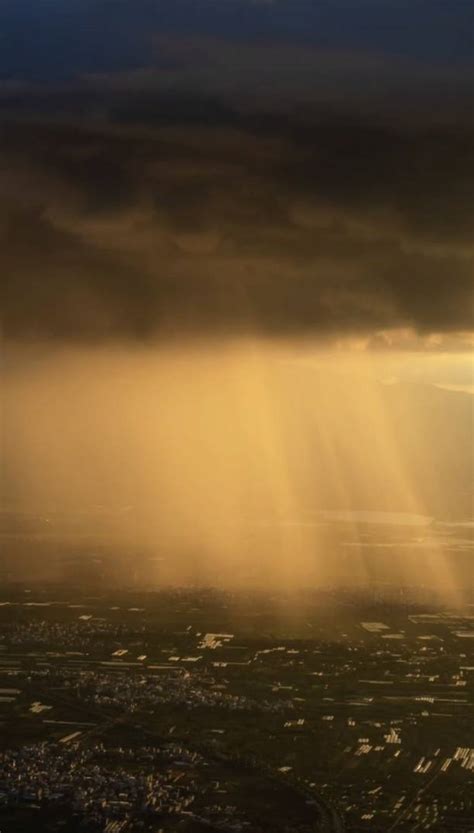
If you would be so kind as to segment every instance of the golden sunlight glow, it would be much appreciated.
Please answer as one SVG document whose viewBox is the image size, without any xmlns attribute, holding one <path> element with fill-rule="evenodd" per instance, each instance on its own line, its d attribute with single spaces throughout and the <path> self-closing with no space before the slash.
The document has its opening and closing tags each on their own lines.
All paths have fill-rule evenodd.
<svg viewBox="0 0 474 833">
<path fill-rule="evenodd" d="M 456 599 L 456 578 L 448 563 L 442 539 L 432 534 L 426 498 L 426 482 L 441 506 L 445 496 L 434 470 L 417 471 L 410 450 L 429 442 L 423 426 L 412 423 L 409 434 L 390 405 L 390 386 L 380 382 L 385 372 L 381 357 L 372 353 L 331 353 L 307 347 L 304 352 L 266 342 L 243 341 L 233 344 L 217 344 L 199 348 L 77 351 L 39 360 L 34 371 L 17 369 L 8 384 L 7 417 L 11 448 L 9 464 L 15 478 L 17 495 L 25 505 L 46 507 L 48 511 L 87 513 L 100 506 L 108 520 L 107 534 L 128 545 L 136 558 L 144 551 L 163 558 L 156 581 L 214 582 L 236 586 L 253 582 L 286 587 L 340 583 L 363 584 L 374 580 L 433 585 L 445 598 Z M 368 510 L 421 518 L 416 531 L 399 536 L 397 547 L 381 543 L 370 551 L 353 513 Z M 328 518 L 332 511 L 348 515 L 336 538 Z M 428 446 L 416 461 L 431 459 Z"/>
</svg>

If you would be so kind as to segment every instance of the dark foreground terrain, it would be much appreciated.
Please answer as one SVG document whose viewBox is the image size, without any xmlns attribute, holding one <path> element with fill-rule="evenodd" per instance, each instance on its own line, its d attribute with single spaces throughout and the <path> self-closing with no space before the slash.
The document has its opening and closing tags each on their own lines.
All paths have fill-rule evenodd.
<svg viewBox="0 0 474 833">
<path fill-rule="evenodd" d="M 254 593 L 228 594 L 211 590 L 147 592 L 90 591 L 59 587 L 38 590 L 18 585 L 3 590 L 0 599 L 0 830 L 4 833 L 99 831 L 181 831 L 197 833 L 214 830 L 276 833 L 418 831 L 467 833 L 474 829 L 474 607 L 457 611 L 409 601 L 408 597 L 368 599 L 354 593 L 323 591 L 286 598 Z"/>
</svg>

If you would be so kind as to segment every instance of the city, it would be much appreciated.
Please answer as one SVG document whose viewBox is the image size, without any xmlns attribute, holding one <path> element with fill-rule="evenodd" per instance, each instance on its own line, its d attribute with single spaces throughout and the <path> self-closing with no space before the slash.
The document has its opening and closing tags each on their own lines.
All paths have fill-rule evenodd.
<svg viewBox="0 0 474 833">
<path fill-rule="evenodd" d="M 129 830 L 318 831 L 470 831 L 474 823 L 474 607 L 457 612 L 405 599 L 388 601 L 348 591 L 307 591 L 295 610 L 293 598 L 210 590 L 116 591 L 91 597 L 78 590 L 73 600 L 65 587 L 33 589 L 15 586 L 0 601 L 0 701 L 2 733 L 0 764 L 0 828 L 5 831 L 62 830 L 121 831 Z"/>
</svg>

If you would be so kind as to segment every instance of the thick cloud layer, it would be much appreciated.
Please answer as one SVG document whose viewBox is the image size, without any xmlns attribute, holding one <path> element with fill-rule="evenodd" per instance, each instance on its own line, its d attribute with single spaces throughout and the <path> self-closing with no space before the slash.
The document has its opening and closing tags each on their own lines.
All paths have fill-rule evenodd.
<svg viewBox="0 0 474 833">
<path fill-rule="evenodd" d="M 428 333 L 471 328 L 473 177 L 472 137 L 458 131 L 409 132 L 349 121 L 344 126 L 327 118 L 292 125 L 283 117 L 260 127 L 249 125 L 249 116 L 219 125 L 218 103 L 200 101 L 200 123 L 126 128 L 121 125 L 83 128 L 46 124 L 8 124 L 1 129 L 1 252 L 3 326 L 7 337 L 65 337 L 75 339 L 101 339 L 111 336 L 146 338 L 175 331 L 193 333 L 252 330 L 274 334 L 355 332 L 409 326 Z M 215 112 L 212 130 L 204 126 L 208 110 Z M 157 102 L 157 112 L 163 117 L 163 102 Z"/>
<path fill-rule="evenodd" d="M 463 333 L 472 327 L 474 144 L 467 103 L 471 76 L 464 65 L 428 65 L 372 53 L 333 52 L 301 44 L 235 42 L 191 37 L 172 38 L 154 33 L 155 61 L 140 70 L 91 76 L 63 84 L 30 84 L 11 79 L 0 88 L 0 268 L 4 277 L 1 293 L 3 330 L 9 340 L 56 339 L 88 341 L 250 333 L 328 337 L 409 328 L 423 334 Z"/>
</svg>

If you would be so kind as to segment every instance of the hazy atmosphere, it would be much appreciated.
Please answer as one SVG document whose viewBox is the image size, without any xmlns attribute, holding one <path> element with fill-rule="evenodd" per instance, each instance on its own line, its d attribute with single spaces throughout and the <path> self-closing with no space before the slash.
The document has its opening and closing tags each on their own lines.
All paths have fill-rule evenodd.
<svg viewBox="0 0 474 833">
<path fill-rule="evenodd" d="M 402 527 L 406 541 L 375 573 L 400 582 L 430 582 L 449 595 L 466 591 L 473 573 L 454 558 L 472 524 L 472 324 L 473 244 L 472 11 L 468 2 L 386 2 L 209 0 L 170 2 L 29 2 L 2 3 L 0 25 L 5 36 L 0 61 L 0 215 L 2 288 L 3 462 L 1 487 L 6 541 L 28 512 L 38 520 L 41 535 L 59 538 L 67 515 L 94 544 L 105 539 L 126 546 L 129 559 L 146 562 L 151 582 L 246 583 L 269 581 L 281 586 L 346 582 L 352 573 L 369 582 L 374 568 L 359 535 L 364 513 Z M 439 524 L 461 524 L 461 541 L 445 535 Z M 342 562 L 340 526 L 334 541 L 334 520 L 345 518 Z"/>
</svg>

